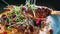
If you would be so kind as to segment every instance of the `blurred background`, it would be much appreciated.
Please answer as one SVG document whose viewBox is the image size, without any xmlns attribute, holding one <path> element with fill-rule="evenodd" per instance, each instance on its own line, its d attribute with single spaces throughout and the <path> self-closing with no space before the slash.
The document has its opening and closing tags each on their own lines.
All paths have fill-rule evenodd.
<svg viewBox="0 0 60 34">
<path fill-rule="evenodd" d="M 36 5 L 42 6 L 46 6 L 54 9 L 55 10 L 60 10 L 60 4 L 59 6 L 60 1 L 58 0 L 36 0 Z M 25 1 L 27 0 L 5 0 L 8 4 L 13 5 L 18 5 L 25 4 Z M 3 8 L 7 6 L 2 0 L 0 0 L 0 13 L 1 13 Z"/>
</svg>

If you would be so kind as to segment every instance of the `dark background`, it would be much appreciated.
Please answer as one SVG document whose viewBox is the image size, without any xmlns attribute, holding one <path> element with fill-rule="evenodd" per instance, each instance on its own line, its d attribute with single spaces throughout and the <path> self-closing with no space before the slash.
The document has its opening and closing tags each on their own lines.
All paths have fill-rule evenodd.
<svg viewBox="0 0 60 34">
<path fill-rule="evenodd" d="M 59 0 L 37 0 L 36 3 L 36 5 L 45 6 L 52 8 L 55 10 L 60 10 L 60 4 L 59 6 L 60 2 Z M 25 4 L 25 1 L 27 0 L 5 0 L 8 4 L 13 5 L 18 5 Z M 0 13 L 1 13 L 3 8 L 7 6 L 5 3 L 0 0 Z"/>
</svg>

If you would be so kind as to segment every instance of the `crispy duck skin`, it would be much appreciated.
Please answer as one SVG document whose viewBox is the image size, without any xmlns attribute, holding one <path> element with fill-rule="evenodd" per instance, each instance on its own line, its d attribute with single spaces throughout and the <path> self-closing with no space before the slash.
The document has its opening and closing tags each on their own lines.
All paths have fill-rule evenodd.
<svg viewBox="0 0 60 34">
<path fill-rule="evenodd" d="M 44 8 L 39 8 L 35 10 L 36 16 L 36 18 L 45 18 L 50 15 L 51 15 L 51 10 L 47 8 L 43 7 Z"/>
<path fill-rule="evenodd" d="M 46 9 L 44 8 L 38 8 L 36 9 L 35 10 L 35 17 L 34 16 L 32 11 L 28 11 L 27 10 L 26 15 L 30 17 L 32 16 L 32 18 L 39 18 L 44 18 L 51 14 L 51 9 L 50 11 L 47 7 Z"/>
</svg>

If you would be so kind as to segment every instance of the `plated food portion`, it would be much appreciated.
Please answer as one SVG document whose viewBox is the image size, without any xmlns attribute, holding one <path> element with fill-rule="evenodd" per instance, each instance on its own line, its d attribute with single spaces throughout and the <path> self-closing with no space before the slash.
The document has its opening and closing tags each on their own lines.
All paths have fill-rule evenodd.
<svg viewBox="0 0 60 34">
<path fill-rule="evenodd" d="M 0 16 L 0 27 L 1 25 L 0 30 L 1 31 L 0 34 L 41 34 L 42 31 L 46 33 L 46 34 L 50 34 L 52 31 L 52 29 L 49 29 L 49 24 L 51 23 L 46 23 L 46 19 L 48 19 L 46 17 L 50 15 L 51 15 L 52 9 L 49 8 L 44 6 L 37 6 L 28 4 L 24 6 L 22 5 L 20 6 L 10 5 L 5 8 L 4 7 L 5 13 L 2 13 Z M 47 31 L 44 30 L 45 28 L 46 30 Z"/>
<path fill-rule="evenodd" d="M 41 29 L 42 32 L 43 30 L 46 26 L 50 26 L 46 23 L 45 24 L 46 18 L 46 17 L 50 15 L 51 13 L 51 9 L 43 6 L 38 7 L 38 6 L 33 7 L 35 6 L 31 5 L 27 6 L 20 5 L 22 6 L 18 6 L 10 5 L 12 6 L 7 6 L 7 8 L 5 8 L 5 13 L 2 13 L 1 15 L 0 22 L 1 28 L 0 26 L 1 29 L 0 30 L 1 32 L 0 33 L 3 34 L 39 34 Z M 48 32 L 50 33 L 48 29 L 46 29 L 48 30 L 44 32 Z M 46 33 L 46 34 L 47 34 L 48 33 Z"/>
</svg>

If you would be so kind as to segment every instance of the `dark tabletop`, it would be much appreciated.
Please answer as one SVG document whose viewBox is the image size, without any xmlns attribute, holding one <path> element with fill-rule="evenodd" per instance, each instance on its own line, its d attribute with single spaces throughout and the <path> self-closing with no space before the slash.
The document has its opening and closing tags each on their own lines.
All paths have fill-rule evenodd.
<svg viewBox="0 0 60 34">
<path fill-rule="evenodd" d="M 46 6 L 52 8 L 56 10 L 60 10 L 60 4 L 59 6 L 60 1 L 58 0 L 37 0 L 36 3 L 36 5 Z M 25 0 L 4 0 L 11 5 L 18 5 L 25 4 Z M 5 6 L 8 6 L 0 0 L 0 12 L 1 14 L 2 10 Z"/>
</svg>

